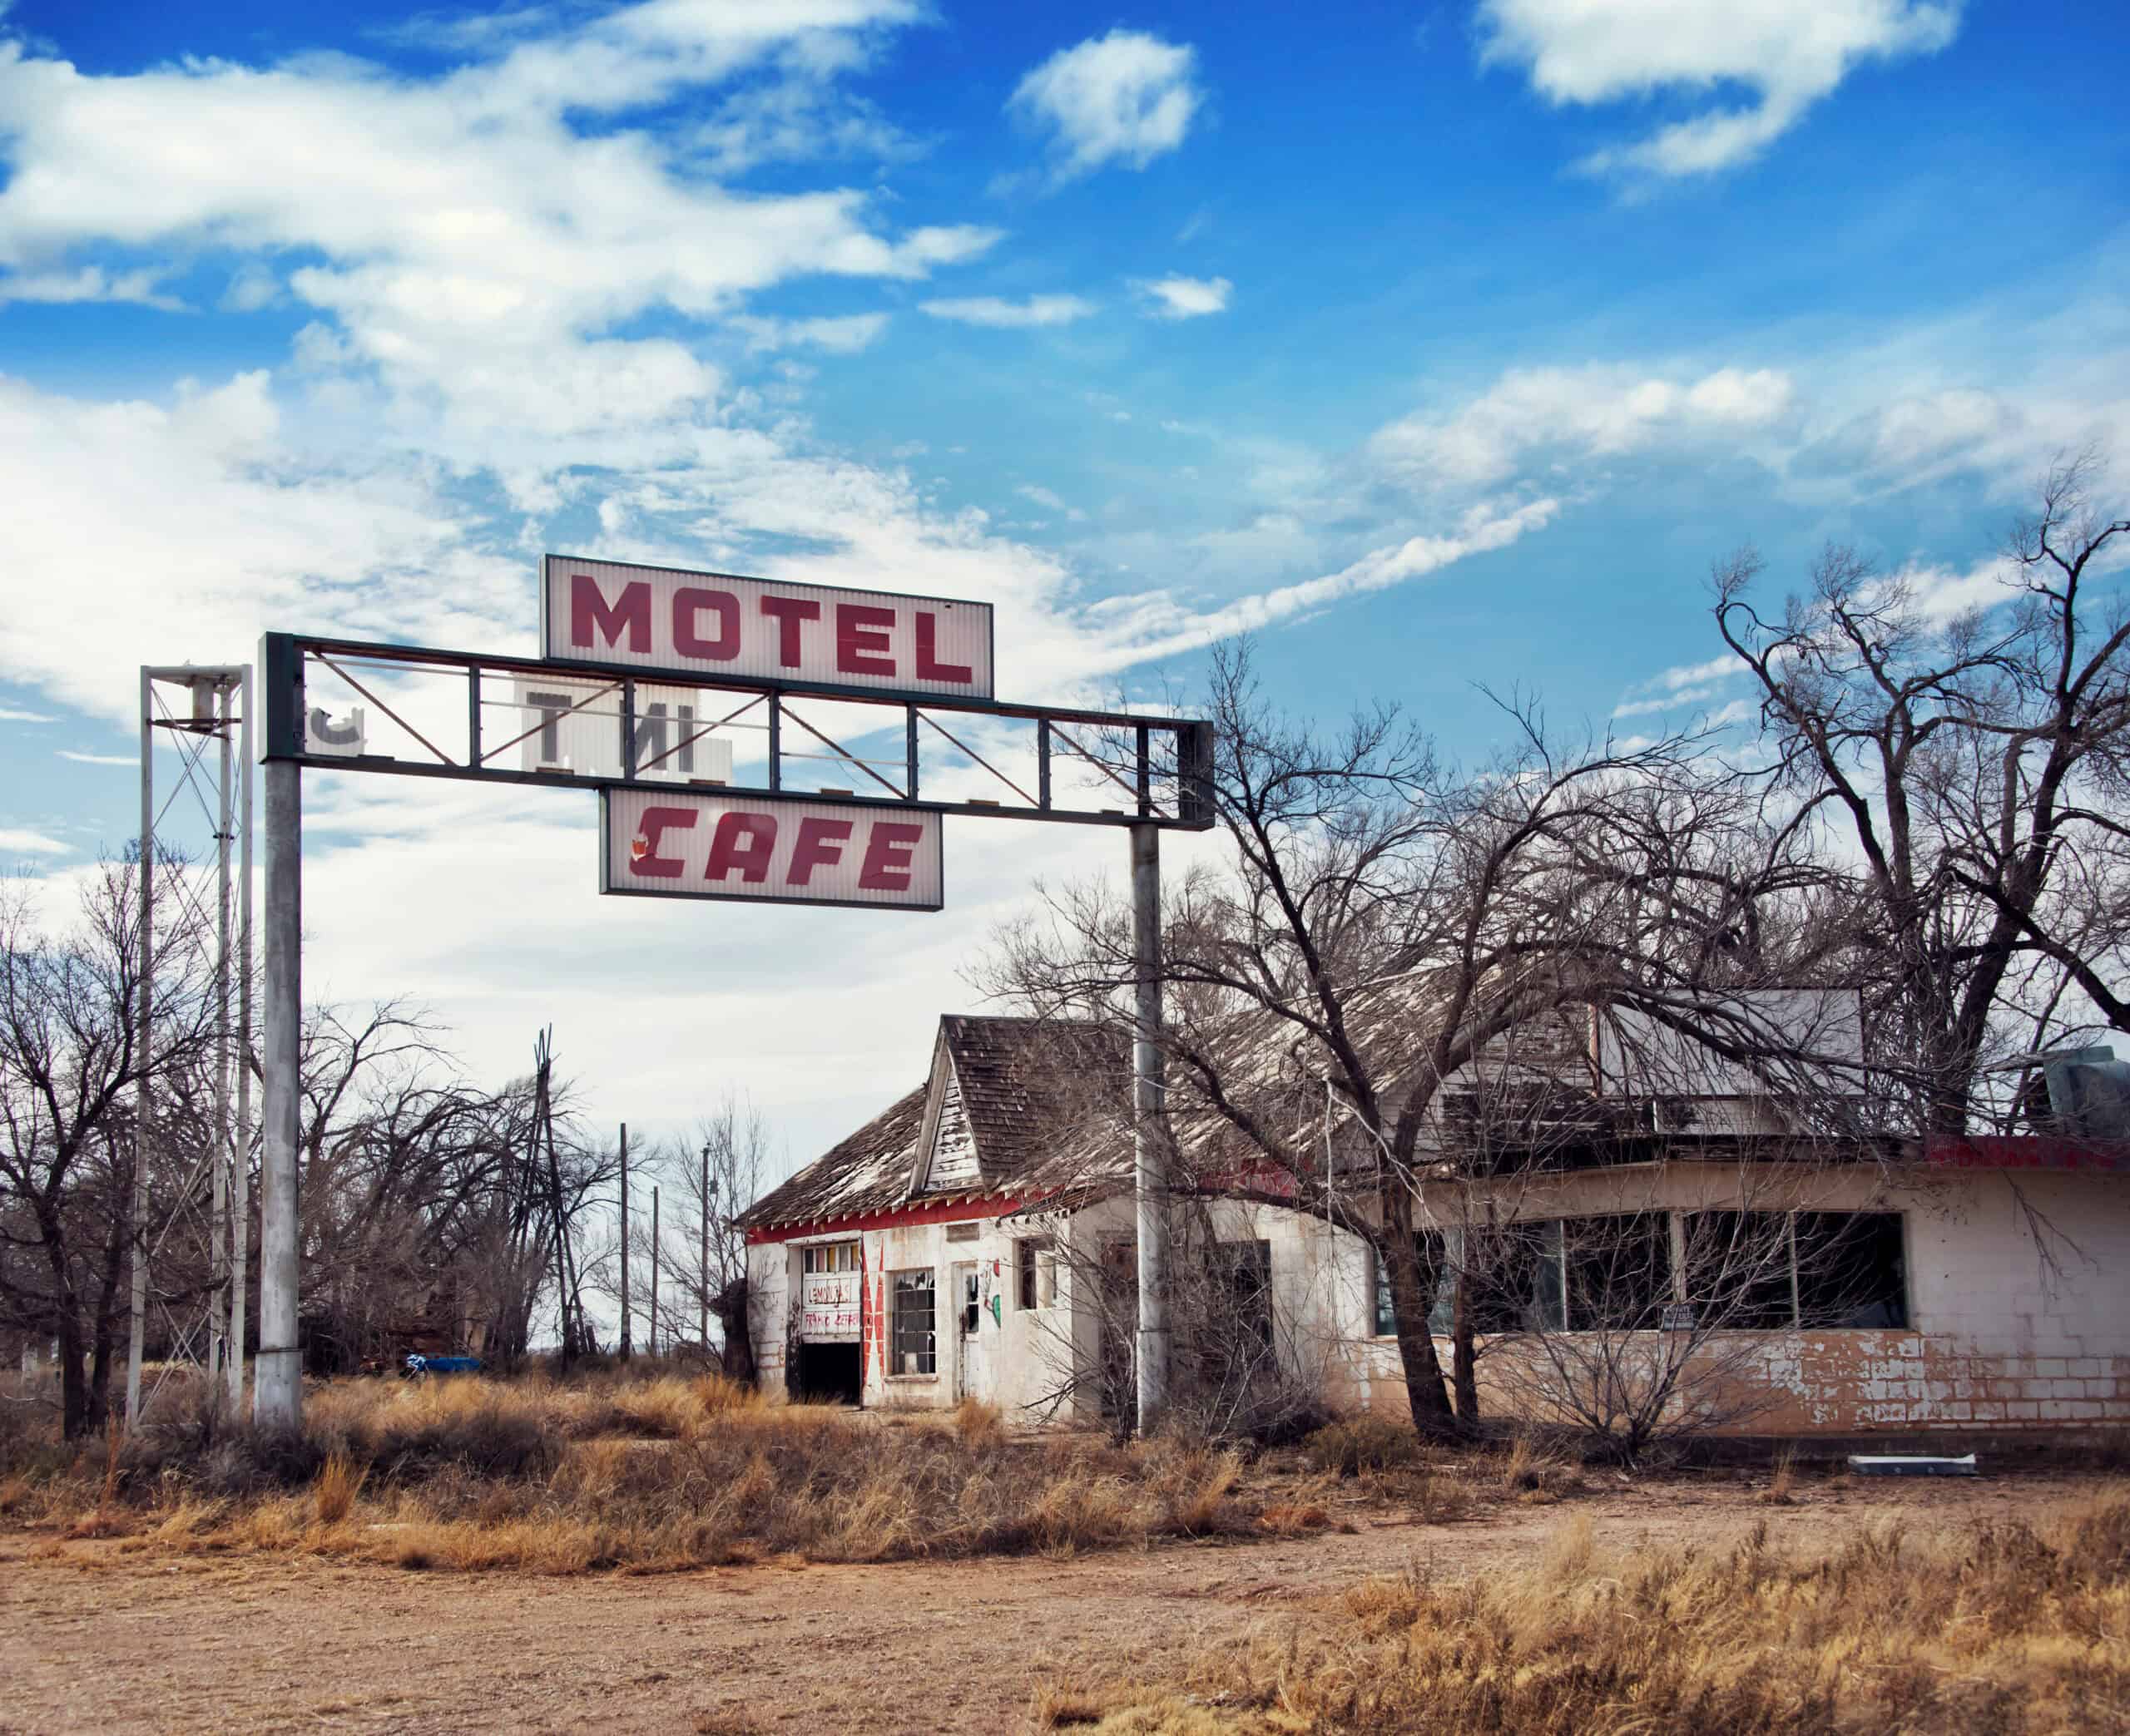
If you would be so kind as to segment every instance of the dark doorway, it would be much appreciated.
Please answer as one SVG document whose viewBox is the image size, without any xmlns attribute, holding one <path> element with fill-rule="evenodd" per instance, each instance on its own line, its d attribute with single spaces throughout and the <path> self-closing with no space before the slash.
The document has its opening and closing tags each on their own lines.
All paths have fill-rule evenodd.
<svg viewBox="0 0 2130 1736">
<path fill-rule="evenodd" d="M 832 1402 L 855 1406 L 861 1402 L 861 1346 L 857 1343 L 800 1343 L 791 1396 L 801 1401 Z"/>
</svg>

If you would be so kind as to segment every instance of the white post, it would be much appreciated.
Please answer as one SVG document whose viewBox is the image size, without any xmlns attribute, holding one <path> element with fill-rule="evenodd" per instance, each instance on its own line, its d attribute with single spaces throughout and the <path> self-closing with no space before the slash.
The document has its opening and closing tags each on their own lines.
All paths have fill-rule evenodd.
<svg viewBox="0 0 2130 1736">
<path fill-rule="evenodd" d="M 240 676 L 240 718 L 238 758 L 240 809 L 237 932 L 238 1010 L 235 1125 L 232 1143 L 230 1245 L 230 1347 L 227 1374 L 229 1402 L 233 1411 L 240 1407 L 243 1392 L 247 1303 L 247 1259 L 249 1239 L 249 1170 L 253 977 L 253 672 L 247 665 Z"/>
<path fill-rule="evenodd" d="M 264 1099 L 262 1121 L 260 1344 L 255 1363 L 254 1419 L 261 1430 L 294 1432 L 300 1424 L 300 1358 L 297 1343 L 299 1277 L 297 1155 L 300 1125 L 301 992 L 300 953 L 301 932 L 301 824 L 300 767 L 293 759 L 273 759 L 265 767 L 265 900 Z"/>
<path fill-rule="evenodd" d="M 140 789 L 138 983 L 134 1170 L 131 1221 L 129 1354 L 125 1396 L 126 1419 L 129 1429 L 137 1422 L 140 1411 L 147 1291 L 147 1159 L 153 1091 L 150 1076 L 152 1032 L 154 811 L 152 766 L 152 680 L 145 665 L 140 675 Z"/>
<path fill-rule="evenodd" d="M 1161 1027 L 1159 828 L 1142 823 L 1130 828 L 1134 932 L 1135 1010 L 1133 1051 L 1135 1190 L 1138 1319 L 1136 1360 L 1137 1429 L 1143 1436 L 1157 1427 L 1167 1401 L 1171 1344 L 1167 1313 L 1167 1234 L 1164 1148 L 1160 1122 L 1163 1107 L 1164 1067 L 1157 1036 Z"/>
<path fill-rule="evenodd" d="M 707 1356 L 711 1281 L 711 1217 L 714 1208 L 710 1172 L 710 1145 L 706 1140 L 702 1148 L 701 1199 L 701 1220 L 699 1308 L 699 1342 L 703 1355 Z"/>
<path fill-rule="evenodd" d="M 651 1243 L 651 1269 L 648 1334 L 648 1352 L 655 1359 L 657 1351 L 661 1231 L 660 1225 L 660 1189 L 655 1185 L 653 1188 Z"/>
</svg>

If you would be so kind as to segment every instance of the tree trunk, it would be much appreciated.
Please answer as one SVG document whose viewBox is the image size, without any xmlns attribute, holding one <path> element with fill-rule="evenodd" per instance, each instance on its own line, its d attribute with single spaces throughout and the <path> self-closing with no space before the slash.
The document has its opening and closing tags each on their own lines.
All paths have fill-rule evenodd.
<svg viewBox="0 0 2130 1736">
<path fill-rule="evenodd" d="M 1454 1438 L 1459 1432 L 1434 1344 L 1430 1319 L 1438 1274 L 1434 1257 L 1423 1261 L 1420 1242 L 1412 1233 L 1412 1199 L 1404 1188 L 1386 1177 L 1381 1196 L 1384 1221 L 1389 1229 L 1384 1254 L 1389 1272 L 1394 1323 L 1412 1422 L 1424 1438 Z"/>
<path fill-rule="evenodd" d="M 1466 1274 L 1461 1269 L 1457 1275 L 1453 1303 L 1453 1379 L 1457 1419 L 1462 1430 L 1469 1434 L 1480 1418 L 1476 1380 L 1476 1348 L 1469 1308 Z"/>
<path fill-rule="evenodd" d="M 57 1344 L 61 1375 L 62 1436 L 71 1441 L 92 1432 L 97 1424 L 91 1414 L 91 1395 L 87 1377 L 83 1343 L 79 1318 L 71 1305 L 63 1306 L 58 1318 Z"/>
</svg>

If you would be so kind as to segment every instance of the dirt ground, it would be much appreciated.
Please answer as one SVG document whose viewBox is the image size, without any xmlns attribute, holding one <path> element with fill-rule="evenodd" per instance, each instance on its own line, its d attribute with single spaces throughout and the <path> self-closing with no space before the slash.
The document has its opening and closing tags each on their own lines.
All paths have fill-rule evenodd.
<svg viewBox="0 0 2130 1736">
<path fill-rule="evenodd" d="M 35 1557 L 36 1534 L 0 1532 L 0 1732 L 284 1729 L 721 1731 L 1007 1732 L 1025 1729 L 1033 1688 L 1048 1675 L 1082 1681 L 1165 1677 L 1192 1654 L 1293 1620 L 1309 1602 L 1370 1574 L 1407 1570 L 1454 1576 L 1532 1560 L 1564 1521 L 1587 1515 L 1601 1546 L 1682 1542 L 1721 1546 L 1763 1519 L 1776 1541 L 1821 1549 L 1852 1528 L 1896 1518 L 1920 1531 L 1982 1517 L 2028 1516 L 2122 1484 L 2120 1477 L 2037 1472 L 1979 1481 L 1801 1481 L 1794 1505 L 1761 1505 L 1753 1486 L 1718 1476 L 1607 1486 L 1552 1506 L 1498 1508 L 1449 1525 L 1419 1525 L 1358 1506 L 1335 1515 L 1358 1529 L 1295 1539 L 1164 1545 L 1146 1552 L 869 1566 L 767 1565 L 664 1576 L 558 1579 L 422 1573 L 310 1558 L 156 1556 L 89 1541 Z"/>
</svg>

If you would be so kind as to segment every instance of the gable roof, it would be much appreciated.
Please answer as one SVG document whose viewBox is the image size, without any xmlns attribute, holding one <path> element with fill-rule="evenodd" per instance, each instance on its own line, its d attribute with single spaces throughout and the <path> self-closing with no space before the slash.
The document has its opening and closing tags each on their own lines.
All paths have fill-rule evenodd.
<svg viewBox="0 0 2130 1736">
<path fill-rule="evenodd" d="M 951 1015 L 942 1017 L 929 1080 L 749 1208 L 736 1221 L 747 1229 L 830 1222 L 909 1204 L 924 1188 L 940 1108 L 950 1072 L 976 1160 L 973 1175 L 922 1193 L 929 1203 L 1004 1197 L 1027 1199 L 1087 1179 L 1091 1170 L 1130 1163 L 1128 1041 L 1122 1031 L 1082 1021 Z"/>
</svg>

